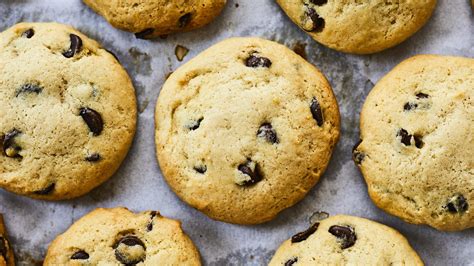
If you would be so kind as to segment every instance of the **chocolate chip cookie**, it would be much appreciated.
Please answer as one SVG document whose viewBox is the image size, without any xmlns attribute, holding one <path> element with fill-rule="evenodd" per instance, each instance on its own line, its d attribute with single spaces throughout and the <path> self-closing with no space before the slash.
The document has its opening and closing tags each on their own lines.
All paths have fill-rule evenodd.
<svg viewBox="0 0 474 266">
<path fill-rule="evenodd" d="M 44 266 L 53 265 L 184 265 L 201 265 L 198 251 L 187 235 L 182 231 L 180 222 L 162 217 L 157 211 L 147 211 L 136 214 L 124 208 L 103 209 L 99 208 L 86 215 L 74 223 L 66 232 L 59 236 L 51 243 L 44 262 Z"/>
<path fill-rule="evenodd" d="M 0 213 L 0 266 L 14 266 L 15 264 L 13 251 L 7 238 L 6 231 L 2 215 Z"/>
<path fill-rule="evenodd" d="M 0 187 L 15 193 L 41 199 L 54 200 L 68 199 L 82 195 L 104 182 L 116 171 L 129 149 L 136 128 L 136 102 L 133 86 L 126 72 L 112 54 L 103 48 L 96 42 L 69 26 L 53 23 L 20 23 L 8 29 L 0 34 Z"/>
<path fill-rule="evenodd" d="M 167 0 L 111 0 L 107 1 L 99 0 L 82 0 L 95 11 L 103 16 L 113 26 L 119 29 L 135 33 L 136 37 L 142 39 L 149 39 L 175 32 L 189 31 L 203 26 L 209 23 L 220 14 L 225 5 L 227 0 L 175 0 L 171 1 Z"/>
<path fill-rule="evenodd" d="M 326 219 L 314 224 L 304 231 L 295 235 L 290 239 L 284 242 L 278 249 L 268 266 L 273 266 L 282 265 L 286 266 L 309 265 L 423 265 L 422 261 L 415 251 L 411 247 L 406 238 L 394 229 L 384 225 L 367 219 L 352 216 L 338 215 Z"/>
<path fill-rule="evenodd" d="M 378 52 L 394 46 L 402 42 L 419 30 L 429 19 L 436 5 L 436 0 L 403 1 L 365 0 L 359 1 L 347 0 L 276 0 L 293 22 L 308 33 L 313 39 L 330 48 L 347 53 L 368 54 Z"/>
<path fill-rule="evenodd" d="M 367 183 L 370 196 L 378 207 L 411 223 L 429 225 L 440 230 L 453 231 L 474 227 L 474 211 L 471 210 L 474 204 L 474 81 L 474 59 L 466 58 L 430 55 L 422 55 L 408 59 L 396 67 L 377 83 L 367 98 L 362 110 L 360 123 L 361 141 L 354 149 L 353 156 Z"/>
<path fill-rule="evenodd" d="M 186 202 L 214 219 L 239 224 L 256 224 L 271 220 L 281 211 L 300 201 L 316 183 L 325 170 L 339 136 L 339 113 L 337 103 L 329 83 L 319 70 L 286 47 L 274 42 L 256 38 L 231 38 L 211 47 L 175 71 L 163 86 L 156 106 L 156 145 L 159 162 L 165 178 L 173 190 Z"/>
</svg>

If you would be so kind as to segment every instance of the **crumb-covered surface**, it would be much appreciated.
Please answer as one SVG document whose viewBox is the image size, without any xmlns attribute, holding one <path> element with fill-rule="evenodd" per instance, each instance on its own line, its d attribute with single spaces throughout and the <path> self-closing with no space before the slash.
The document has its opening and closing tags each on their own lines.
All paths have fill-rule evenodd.
<svg viewBox="0 0 474 266">
<path fill-rule="evenodd" d="M 441 0 L 429 22 L 416 34 L 400 45 L 381 53 L 368 56 L 354 56 L 333 51 L 318 44 L 292 23 L 274 1 L 230 0 L 222 14 L 208 26 L 189 33 L 169 35 L 166 39 L 157 39 L 153 41 L 137 40 L 133 34 L 114 29 L 101 17 L 88 8 L 79 0 L 8 0 L 0 2 L 0 30 L 4 30 L 20 21 L 54 21 L 70 24 L 116 54 L 134 81 L 138 100 L 139 112 L 137 134 L 131 150 L 117 174 L 104 184 L 85 196 L 75 200 L 57 203 L 33 200 L 0 191 L 0 211 L 4 215 L 10 238 L 20 265 L 39 265 L 50 242 L 83 215 L 98 207 L 112 207 L 123 205 L 134 211 L 153 209 L 159 210 L 162 215 L 182 221 L 184 230 L 198 247 L 205 265 L 264 265 L 268 262 L 276 249 L 285 240 L 308 227 L 310 215 L 316 211 L 325 211 L 333 215 L 341 213 L 369 218 L 393 227 L 405 236 L 427 265 L 466 265 L 474 255 L 472 248 L 474 229 L 451 233 L 439 232 L 426 226 L 410 225 L 378 209 L 369 198 L 364 180 L 351 159 L 351 152 L 359 137 L 359 114 L 365 97 L 379 79 L 402 60 L 416 54 L 429 53 L 473 57 L 474 53 L 472 29 L 474 25 L 474 17 L 469 1 L 459 0 L 452 1 Z M 259 226 L 237 226 L 214 221 L 180 201 L 174 194 L 163 179 L 155 157 L 154 132 L 154 104 L 166 77 L 179 66 L 213 44 L 226 38 L 236 36 L 259 36 L 282 43 L 289 47 L 306 47 L 305 52 L 308 61 L 316 65 L 328 78 L 337 97 L 341 113 L 341 137 L 328 168 L 318 184 L 300 203 L 282 213 L 273 221 Z M 183 62 L 179 62 L 174 54 L 176 45 L 181 45 L 190 49 Z"/>
</svg>

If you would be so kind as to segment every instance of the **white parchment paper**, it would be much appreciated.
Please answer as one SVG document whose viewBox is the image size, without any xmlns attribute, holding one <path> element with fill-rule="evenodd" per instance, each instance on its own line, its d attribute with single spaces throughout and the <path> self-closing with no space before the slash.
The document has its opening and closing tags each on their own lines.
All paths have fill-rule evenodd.
<svg viewBox="0 0 474 266">
<path fill-rule="evenodd" d="M 394 227 L 406 236 L 428 265 L 474 265 L 474 229 L 452 233 L 440 232 L 425 226 L 410 225 L 376 208 L 369 198 L 364 180 L 351 160 L 351 148 L 358 139 L 359 112 L 366 96 L 377 80 L 402 60 L 416 54 L 430 53 L 474 57 L 474 19 L 469 0 L 440 0 L 434 15 L 427 25 L 413 37 L 397 47 L 374 55 L 358 56 L 343 54 L 324 47 L 315 42 L 290 21 L 273 0 L 230 0 L 222 15 L 211 25 L 189 33 L 170 35 L 166 40 L 158 39 L 153 41 L 137 40 L 132 34 L 116 30 L 78 0 L 0 0 L 0 31 L 22 21 L 54 21 L 70 24 L 116 53 L 134 81 L 140 108 L 137 134 L 131 151 L 116 175 L 103 185 L 82 198 L 63 202 L 48 202 L 33 200 L 0 190 L 0 212 L 4 214 L 20 266 L 40 264 L 49 243 L 80 217 L 97 207 L 125 206 L 135 211 L 152 209 L 158 210 L 165 216 L 182 220 L 185 230 L 199 248 L 205 265 L 265 265 L 281 242 L 297 232 L 307 228 L 310 215 L 316 211 L 325 211 L 334 214 L 340 213 L 366 217 Z M 273 221 L 259 226 L 239 226 L 214 221 L 180 201 L 165 183 L 155 158 L 153 117 L 155 102 L 167 74 L 214 43 L 232 36 L 258 36 L 277 41 L 291 47 L 298 43 L 306 46 L 307 59 L 322 70 L 330 81 L 338 99 L 342 118 L 342 135 L 327 171 L 317 186 L 297 205 L 283 212 Z M 174 47 L 179 44 L 189 48 L 190 52 L 182 62 L 178 62 L 174 54 Z"/>
</svg>

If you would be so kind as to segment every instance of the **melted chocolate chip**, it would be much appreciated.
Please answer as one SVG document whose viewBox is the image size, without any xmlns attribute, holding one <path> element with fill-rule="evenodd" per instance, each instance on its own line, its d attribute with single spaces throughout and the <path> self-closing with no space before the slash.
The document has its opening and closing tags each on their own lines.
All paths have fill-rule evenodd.
<svg viewBox="0 0 474 266">
<path fill-rule="evenodd" d="M 292 243 L 296 243 L 301 242 L 305 240 L 314 233 L 318 229 L 319 225 L 319 223 L 315 223 L 306 230 L 302 232 L 300 232 L 292 236 L 291 241 Z"/>
<path fill-rule="evenodd" d="M 151 218 L 150 218 L 151 220 L 149 224 L 147 226 L 147 231 L 152 231 L 153 229 L 153 220 L 158 214 L 158 212 L 154 211 L 153 210 L 150 214 Z"/>
<path fill-rule="evenodd" d="M 320 6 L 325 4 L 329 1 L 327 0 L 310 0 L 310 2 L 318 6 Z"/>
<path fill-rule="evenodd" d="M 88 126 L 93 135 L 96 136 L 100 135 L 103 129 L 103 122 L 102 118 L 100 114 L 94 110 L 86 107 L 80 109 L 79 115 L 81 116 Z"/>
<path fill-rule="evenodd" d="M 324 28 L 325 24 L 325 20 L 317 14 L 316 10 L 312 8 L 308 7 L 304 15 L 305 17 L 302 27 L 305 31 L 312 32 L 321 32 Z"/>
<path fill-rule="evenodd" d="M 463 195 L 459 194 L 458 194 L 449 199 L 449 200 L 446 206 L 447 210 L 452 213 L 463 213 L 467 211 L 469 207 L 469 205 L 466 199 Z"/>
<path fill-rule="evenodd" d="M 416 134 L 414 135 L 413 136 L 415 142 L 415 146 L 419 149 L 421 149 L 424 145 L 424 143 L 422 139 L 422 136 Z"/>
<path fill-rule="evenodd" d="M 328 231 L 333 235 L 336 236 L 341 243 L 341 249 L 345 249 L 350 247 L 354 245 L 357 239 L 355 232 L 353 228 L 349 226 L 344 226 L 334 225 L 330 227 Z"/>
<path fill-rule="evenodd" d="M 193 169 L 197 172 L 201 174 L 204 174 L 207 170 L 207 166 L 205 165 L 198 165 L 200 166 L 195 166 Z"/>
<path fill-rule="evenodd" d="M 429 98 L 429 95 L 424 93 L 420 93 L 422 92 L 416 94 L 417 99 L 422 99 Z"/>
<path fill-rule="evenodd" d="M 22 37 L 25 37 L 29 39 L 33 37 L 35 33 L 33 29 L 29 29 L 27 30 L 22 33 Z"/>
<path fill-rule="evenodd" d="M 85 260 L 89 259 L 89 254 L 86 252 L 82 250 L 80 250 L 76 252 L 69 258 L 72 260 Z"/>
<path fill-rule="evenodd" d="M 411 141 L 412 135 L 409 134 L 405 129 L 401 128 L 397 133 L 398 134 L 396 135 L 401 137 L 401 144 L 402 142 L 405 146 L 409 146 L 411 145 Z"/>
<path fill-rule="evenodd" d="M 192 130 L 192 131 L 197 129 L 199 128 L 201 123 L 203 120 L 203 118 L 201 118 L 193 122 L 187 126 L 188 128 L 188 129 Z"/>
<path fill-rule="evenodd" d="M 407 102 L 407 104 L 406 102 L 403 108 L 405 111 L 409 111 L 413 109 L 416 109 L 418 106 L 418 104 L 416 103 Z"/>
<path fill-rule="evenodd" d="M 17 90 L 16 97 L 17 97 L 21 94 L 29 94 L 34 93 L 38 94 L 42 92 L 43 88 L 38 85 L 34 84 L 24 84 Z"/>
<path fill-rule="evenodd" d="M 5 155 L 6 156 L 12 158 L 22 158 L 22 157 L 19 153 L 22 149 L 16 142 L 15 140 L 17 136 L 21 134 L 21 131 L 20 131 L 16 129 L 13 129 L 4 135 L 2 144 L 3 146 L 3 151 Z"/>
<path fill-rule="evenodd" d="M 279 142 L 276 131 L 275 131 L 270 123 L 265 123 L 261 125 L 257 132 L 257 136 L 261 138 L 263 138 L 268 142 L 272 143 L 272 144 L 276 143 L 280 143 Z"/>
<path fill-rule="evenodd" d="M 294 257 L 288 260 L 284 263 L 284 266 L 291 266 L 298 261 L 298 258 L 296 257 Z"/>
<path fill-rule="evenodd" d="M 260 57 L 260 56 L 256 54 L 252 54 L 246 59 L 245 64 L 248 67 L 256 68 L 258 67 L 262 67 L 269 68 L 272 64 L 271 60 L 265 57 Z"/>
<path fill-rule="evenodd" d="M 138 263 L 144 261 L 146 255 L 145 253 L 146 249 L 144 243 L 140 239 L 132 235 L 128 235 L 123 237 L 118 241 L 114 244 L 113 248 L 115 249 L 115 256 L 118 261 L 126 265 L 133 265 Z M 143 248 L 139 252 L 129 252 L 129 247 L 133 247 L 135 246 L 139 246 Z"/>
<path fill-rule="evenodd" d="M 35 191 L 34 194 L 39 195 L 47 195 L 51 193 L 55 188 L 55 183 L 51 183 L 50 185 L 45 188 L 41 190 Z"/>
<path fill-rule="evenodd" d="M 152 28 L 148 28 L 140 32 L 135 33 L 135 37 L 139 39 L 145 39 L 149 36 L 154 33 L 154 29 Z"/>
<path fill-rule="evenodd" d="M 101 157 L 99 153 L 93 153 L 89 155 L 85 158 L 86 161 L 91 162 L 96 162 L 102 159 L 101 158 Z"/>
<path fill-rule="evenodd" d="M 360 165 L 365 158 L 365 153 L 361 152 L 358 150 L 357 149 L 362 142 L 362 140 L 359 140 L 354 146 L 352 150 L 352 156 L 353 160 L 356 164 Z"/>
<path fill-rule="evenodd" d="M 248 160 L 245 164 L 241 164 L 238 166 L 238 170 L 244 174 L 250 177 L 250 180 L 246 180 L 240 185 L 245 186 L 249 186 L 257 183 L 263 179 L 263 177 L 261 173 L 259 165 L 256 162 L 253 171 L 250 166 L 252 162 Z"/>
<path fill-rule="evenodd" d="M 322 110 L 318 101 L 314 96 L 312 100 L 311 99 L 310 110 L 311 112 L 314 120 L 318 123 L 316 124 L 321 127 L 323 124 L 323 115 Z"/>
<path fill-rule="evenodd" d="M 63 56 L 67 58 L 71 58 L 72 57 L 76 54 L 80 52 L 82 48 L 82 39 L 78 36 L 74 34 L 70 34 L 70 47 L 67 51 L 63 52 Z"/>
<path fill-rule="evenodd" d="M 192 14 L 191 13 L 187 13 L 185 14 L 179 18 L 178 25 L 181 29 L 182 28 L 188 25 L 191 20 L 192 16 Z"/>
</svg>

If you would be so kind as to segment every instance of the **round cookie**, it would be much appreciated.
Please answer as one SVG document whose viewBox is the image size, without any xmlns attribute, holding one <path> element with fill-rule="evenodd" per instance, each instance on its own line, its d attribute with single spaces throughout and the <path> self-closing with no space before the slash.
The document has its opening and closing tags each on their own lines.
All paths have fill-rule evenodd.
<svg viewBox="0 0 474 266">
<path fill-rule="evenodd" d="M 155 265 L 201 265 L 199 252 L 186 234 L 182 231 L 180 222 L 162 217 L 158 212 L 152 211 L 143 212 L 136 214 L 125 208 L 102 209 L 98 208 L 77 221 L 64 233 L 56 238 L 50 245 L 44 262 L 44 266 L 53 265 Z"/>
<path fill-rule="evenodd" d="M 142 39 L 149 39 L 170 33 L 188 31 L 202 27 L 216 18 L 221 12 L 225 5 L 227 0 L 175 0 L 171 1 L 167 0 L 110 0 L 106 1 L 100 0 L 82 0 L 95 11 L 100 14 L 113 26 L 119 29 L 135 33 L 136 37 Z"/>
<path fill-rule="evenodd" d="M 7 238 L 6 230 L 4 224 L 3 218 L 1 214 L 0 215 L 0 266 L 14 266 L 15 264 L 13 251 Z"/>
<path fill-rule="evenodd" d="M 269 264 L 269 266 L 286 265 L 284 266 L 311 265 L 423 265 L 422 260 L 412 248 L 404 236 L 392 228 L 370 220 L 353 216 L 337 215 L 326 219 L 314 224 L 306 230 L 295 235 L 290 239 L 284 242 L 278 249 Z"/>
<path fill-rule="evenodd" d="M 112 54 L 101 48 L 99 44 L 71 27 L 54 23 L 20 23 L 1 33 L 0 40 L 0 187 L 15 193 L 41 199 L 54 200 L 67 199 L 83 195 L 107 180 L 117 169 L 124 158 L 131 144 L 136 129 L 136 102 L 133 86 L 126 72 Z"/>
<path fill-rule="evenodd" d="M 337 103 L 329 83 L 319 70 L 289 49 L 277 43 L 257 38 L 231 38 L 213 46 L 175 71 L 166 82 L 161 90 L 156 109 L 156 145 L 159 162 L 165 178 L 176 194 L 186 202 L 214 219 L 239 224 L 256 224 L 271 220 L 281 211 L 302 199 L 317 182 L 327 166 L 333 149 L 339 137 L 339 113 Z"/>
<path fill-rule="evenodd" d="M 276 0 L 291 20 L 310 35 L 313 39 L 330 48 L 343 52 L 359 54 L 368 54 L 378 52 L 394 46 L 404 41 L 416 32 L 427 22 L 436 6 L 436 0 L 402 1 L 367 0 L 357 1 L 351 0 Z"/>
<path fill-rule="evenodd" d="M 360 128 L 362 141 L 355 148 L 353 156 L 367 183 L 370 196 L 378 207 L 411 223 L 429 225 L 440 230 L 453 231 L 474 227 L 474 213 L 471 209 L 474 204 L 474 130 L 474 59 L 468 58 L 428 55 L 411 57 L 396 67 L 377 83 L 366 99 L 361 114 Z"/>
</svg>

